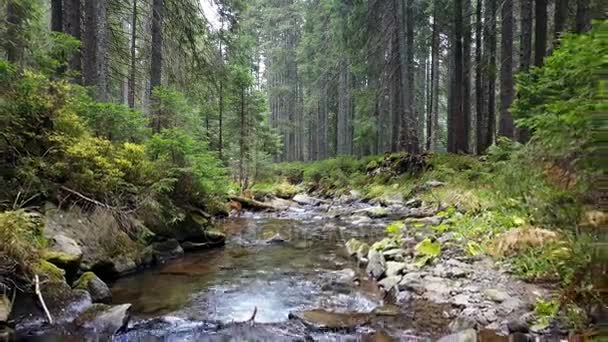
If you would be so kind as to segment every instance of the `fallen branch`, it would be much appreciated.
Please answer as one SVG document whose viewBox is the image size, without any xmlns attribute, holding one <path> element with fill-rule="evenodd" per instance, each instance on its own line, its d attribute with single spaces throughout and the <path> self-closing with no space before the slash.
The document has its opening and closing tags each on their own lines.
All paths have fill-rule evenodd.
<svg viewBox="0 0 608 342">
<path fill-rule="evenodd" d="M 257 307 L 258 306 L 254 307 L 254 310 L 252 315 L 250 319 L 245 322 L 249 322 L 253 324 L 255 322 L 255 318 L 257 313 Z"/>
<path fill-rule="evenodd" d="M 35 278 L 35 292 L 40 302 L 47 317 L 49 324 L 53 324 L 53 320 L 44 300 L 42 294 L 40 287 L 40 284 L 39 277 L 36 273 Z"/>
<path fill-rule="evenodd" d="M 60 188 L 65 191 L 77 196 L 86 201 L 96 205 L 99 206 L 109 209 L 115 210 L 117 209 L 107 204 L 103 203 L 91 198 L 84 195 L 74 190 L 62 185 Z"/>
</svg>

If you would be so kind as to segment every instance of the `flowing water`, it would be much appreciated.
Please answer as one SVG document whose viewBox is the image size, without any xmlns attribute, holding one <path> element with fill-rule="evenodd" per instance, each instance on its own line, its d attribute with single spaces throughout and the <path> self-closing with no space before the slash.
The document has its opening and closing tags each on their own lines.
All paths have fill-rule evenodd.
<svg viewBox="0 0 608 342">
<path fill-rule="evenodd" d="M 163 340 L 167 341 L 244 339 L 251 340 L 296 340 L 310 337 L 316 340 L 359 339 L 374 333 L 375 340 L 381 340 L 386 330 L 394 337 L 417 339 L 412 336 L 429 336 L 441 330 L 446 324 L 441 318 L 441 309 L 417 302 L 411 309 L 422 314 L 392 309 L 385 295 L 367 281 L 353 260 L 345 255 L 343 244 L 351 237 L 370 240 L 383 234 L 384 223 L 379 220 L 362 225 L 328 218 L 313 211 L 294 208 L 281 216 L 264 215 L 230 219 L 222 224 L 222 229 L 228 236 L 225 248 L 198 252 L 135 275 L 118 280 L 112 287 L 114 304 L 132 303 L 133 325 L 119 340 Z M 322 329 L 290 318 L 290 313 L 311 309 L 322 309 L 329 312 L 346 313 L 338 318 L 321 316 L 322 321 L 363 319 L 358 323 L 345 324 L 349 329 Z"/>
</svg>

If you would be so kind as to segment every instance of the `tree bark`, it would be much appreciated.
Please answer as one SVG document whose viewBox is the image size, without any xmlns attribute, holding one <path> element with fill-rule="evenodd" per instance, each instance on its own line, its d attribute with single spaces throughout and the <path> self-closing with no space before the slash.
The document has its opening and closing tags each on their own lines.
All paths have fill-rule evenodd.
<svg viewBox="0 0 608 342">
<path fill-rule="evenodd" d="M 161 85 L 163 53 L 163 28 L 164 6 L 164 0 L 153 0 L 152 30 L 151 63 L 151 71 L 150 75 L 151 87 L 151 91 L 156 87 Z"/>
<path fill-rule="evenodd" d="M 81 39 L 81 0 L 65 0 L 64 5 L 65 15 L 63 19 L 64 23 L 64 32 L 79 40 Z M 69 65 L 70 70 L 76 74 L 73 81 L 78 84 L 82 84 L 82 49 L 78 48 L 70 58 Z"/>
<path fill-rule="evenodd" d="M 476 27 L 475 60 L 476 65 L 475 80 L 475 88 L 476 110 L 476 152 L 479 154 L 485 150 L 484 141 L 484 111 L 485 111 L 484 104 L 483 73 L 484 70 L 482 56 L 482 30 L 483 26 L 482 19 L 482 0 L 477 0 L 476 5 Z"/>
<path fill-rule="evenodd" d="M 554 40 L 556 45 L 557 45 L 561 33 L 563 32 L 566 25 L 568 13 L 568 0 L 555 0 L 554 19 Z"/>
<path fill-rule="evenodd" d="M 471 18 L 472 13 L 471 0 L 464 0 L 463 17 L 464 22 L 463 27 L 463 69 L 462 100 L 463 131 L 462 144 L 462 152 L 469 153 L 469 136 L 471 112 Z"/>
<path fill-rule="evenodd" d="M 587 32 L 591 28 L 589 12 L 589 0 L 577 0 L 577 4 L 575 24 L 575 32 L 582 33 Z"/>
<path fill-rule="evenodd" d="M 495 104 L 496 72 L 496 0 L 486 0 L 485 9 L 484 51 L 485 59 L 484 67 L 486 68 L 486 86 L 487 92 L 485 96 L 487 100 L 486 119 L 484 139 L 480 153 L 484 152 L 494 141 L 496 126 Z"/>
<path fill-rule="evenodd" d="M 98 24 L 97 15 L 97 0 L 85 0 L 84 11 L 85 15 L 84 26 L 84 48 L 83 67 L 84 71 L 83 76 L 85 86 L 97 86 L 98 75 L 97 52 L 97 28 Z"/>
<path fill-rule="evenodd" d="M 465 62 L 463 38 L 464 25 L 463 16 L 463 0 L 454 0 L 454 22 L 453 45 L 453 65 L 454 67 L 452 87 L 452 104 L 449 115 L 451 117 L 450 121 L 451 138 L 448 144 L 448 152 L 455 153 L 468 153 L 468 134 L 467 119 L 465 116 L 466 112 L 464 108 L 465 100 L 465 85 L 466 81 L 465 72 Z"/>
<path fill-rule="evenodd" d="M 4 43 L 4 49 L 5 49 L 8 61 L 15 64 L 19 64 L 22 60 L 23 56 L 23 46 L 22 25 L 24 12 L 23 9 L 17 0 L 8 0 L 6 7 L 6 15 L 7 27 L 6 32 L 7 36 Z"/>
<path fill-rule="evenodd" d="M 63 32 L 63 7 L 62 0 L 52 0 L 51 3 L 51 30 L 55 32 Z"/>
<path fill-rule="evenodd" d="M 540 67 L 543 65 L 544 58 L 546 54 L 547 32 L 547 0 L 536 0 L 535 3 L 535 35 L 534 42 L 535 46 L 534 53 L 534 65 Z"/>
<path fill-rule="evenodd" d="M 107 53 L 107 42 L 108 22 L 107 18 L 108 10 L 108 0 L 97 0 L 97 6 L 98 26 L 96 34 L 97 34 L 97 47 L 96 52 L 97 54 L 96 59 L 98 76 L 97 93 L 97 97 L 99 101 L 109 101 L 108 86 L 108 76 Z"/>
<path fill-rule="evenodd" d="M 521 0 L 520 5 L 521 32 L 520 41 L 520 72 L 528 72 L 529 68 L 531 64 L 532 52 L 532 32 L 533 24 L 532 19 L 533 13 L 533 0 Z"/>
<path fill-rule="evenodd" d="M 511 104 L 513 99 L 513 46 L 513 0 L 504 0 L 501 12 L 501 56 L 502 60 L 501 67 L 501 86 L 500 90 L 501 104 L 499 132 L 500 135 L 511 139 L 514 139 L 514 127 L 513 118 L 509 110 Z"/>
<path fill-rule="evenodd" d="M 135 108 L 135 95 L 136 73 L 137 53 L 136 49 L 137 45 L 137 17 L 138 13 L 137 0 L 132 0 L 132 13 L 130 26 L 131 26 L 130 67 L 129 73 L 128 88 L 128 104 L 130 108 Z"/>
</svg>

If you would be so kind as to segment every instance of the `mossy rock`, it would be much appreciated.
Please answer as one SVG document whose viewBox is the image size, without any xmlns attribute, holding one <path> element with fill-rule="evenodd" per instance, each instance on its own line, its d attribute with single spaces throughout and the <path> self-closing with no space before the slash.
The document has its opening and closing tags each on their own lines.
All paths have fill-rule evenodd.
<svg viewBox="0 0 608 342">
<path fill-rule="evenodd" d="M 48 251 L 43 252 L 42 258 L 52 264 L 64 270 L 69 274 L 75 274 L 79 267 L 82 257 L 77 255 L 70 254 L 56 251 L 50 251 L 46 250 Z"/>
<path fill-rule="evenodd" d="M 107 285 L 98 277 L 92 272 L 86 272 L 74 283 L 73 288 L 75 289 L 86 290 L 91 296 L 92 302 L 103 303 L 107 303 L 111 302 L 111 291 Z"/>
<path fill-rule="evenodd" d="M 54 264 L 46 260 L 41 260 L 35 267 L 37 273 L 47 278 L 50 282 L 57 283 L 65 283 L 65 271 Z"/>
</svg>

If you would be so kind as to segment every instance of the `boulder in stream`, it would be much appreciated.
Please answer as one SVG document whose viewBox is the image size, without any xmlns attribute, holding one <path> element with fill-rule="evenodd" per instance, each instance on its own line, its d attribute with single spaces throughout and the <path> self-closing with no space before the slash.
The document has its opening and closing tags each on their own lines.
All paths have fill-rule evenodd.
<svg viewBox="0 0 608 342">
<path fill-rule="evenodd" d="M 149 248 L 151 248 L 155 259 L 159 262 L 163 262 L 171 259 L 178 258 L 184 255 L 184 250 L 180 244 L 176 239 L 168 239 L 168 240 L 151 244 Z"/>
<path fill-rule="evenodd" d="M 83 253 L 81 248 L 75 240 L 62 234 L 55 234 L 50 240 L 50 248 L 43 254 L 44 259 L 61 268 L 70 272 L 70 273 L 74 272 L 78 269 L 83 256 Z"/>
<path fill-rule="evenodd" d="M 91 296 L 91 300 L 95 303 L 107 303 L 111 302 L 112 296 L 111 291 L 105 282 L 104 282 L 92 272 L 86 272 L 75 282 L 73 287 L 76 289 L 86 290 Z"/>
<path fill-rule="evenodd" d="M 384 274 L 386 269 L 386 265 L 384 257 L 382 253 L 371 247 L 368 254 L 368 262 L 366 270 L 367 274 L 371 277 L 377 280 L 381 278 Z"/>
<path fill-rule="evenodd" d="M 101 304 L 94 304 L 84 312 L 75 320 L 75 324 L 79 327 L 89 330 L 92 330 L 101 335 L 114 335 L 126 328 L 130 319 L 130 314 L 131 304 L 127 304 L 112 306 Z"/>
<path fill-rule="evenodd" d="M 308 195 L 304 193 L 300 193 L 300 194 L 295 195 L 292 200 L 297 203 L 301 205 L 308 205 L 315 206 L 323 202 L 321 199 L 315 198 Z"/>
</svg>

